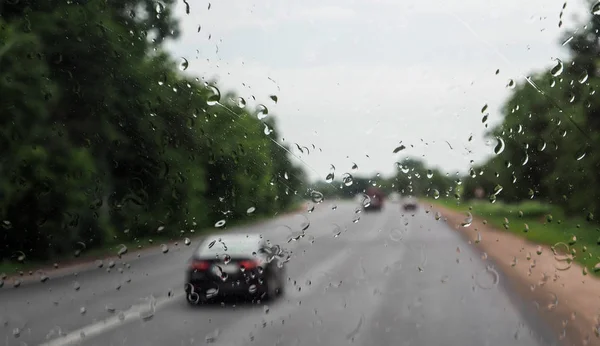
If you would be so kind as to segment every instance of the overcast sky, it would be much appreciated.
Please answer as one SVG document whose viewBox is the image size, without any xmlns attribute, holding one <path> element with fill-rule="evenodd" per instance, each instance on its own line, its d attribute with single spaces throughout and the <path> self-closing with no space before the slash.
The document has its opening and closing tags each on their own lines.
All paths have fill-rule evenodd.
<svg viewBox="0 0 600 346">
<path fill-rule="evenodd" d="M 500 107 L 510 91 L 506 86 L 510 78 L 520 82 L 530 73 L 555 64 L 554 58 L 567 58 L 567 52 L 558 42 L 566 32 L 581 27 L 589 12 L 589 5 L 581 0 L 567 2 L 559 29 L 559 16 L 565 0 L 455 0 L 433 1 L 409 0 L 299 0 L 282 0 L 214 1 L 188 0 L 191 12 L 186 15 L 184 2 L 180 0 L 176 10 L 181 21 L 182 37 L 167 46 L 174 56 L 187 58 L 190 67 L 184 72 L 209 80 L 215 79 L 222 92 L 233 90 L 247 101 L 251 111 L 259 104 L 267 105 L 270 117 L 276 118 L 281 133 L 312 178 L 324 179 L 333 163 L 338 178 L 355 163 L 360 167 L 356 174 L 393 174 L 395 163 L 407 156 L 422 157 L 429 164 L 451 173 L 467 171 L 472 159 L 477 165 L 492 153 L 495 142 L 485 142 L 481 108 L 488 103 L 489 127 L 501 120 Z M 294 143 L 310 148 L 310 153 L 300 153 Z M 408 148 L 396 154 L 392 152 L 401 142 Z M 274 103 L 268 95 L 277 95 L 278 103 Z"/>
</svg>

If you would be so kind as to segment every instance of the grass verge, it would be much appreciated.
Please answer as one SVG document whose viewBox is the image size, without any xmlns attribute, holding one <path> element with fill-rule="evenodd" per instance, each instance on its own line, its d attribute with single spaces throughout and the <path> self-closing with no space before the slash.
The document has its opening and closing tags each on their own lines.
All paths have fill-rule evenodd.
<svg viewBox="0 0 600 346">
<path fill-rule="evenodd" d="M 573 256 L 575 261 L 581 264 L 591 273 L 600 274 L 600 228 L 596 221 L 589 217 L 567 217 L 559 208 L 550 205 L 532 201 L 528 201 L 517 204 L 505 204 L 501 202 L 492 203 L 484 201 L 473 201 L 463 202 L 452 199 L 423 199 L 424 202 L 433 205 L 437 205 L 465 213 L 470 212 L 496 228 L 525 238 L 533 243 L 548 245 L 555 248 L 557 253 L 561 254 L 568 249 Z M 597 271 L 593 271 L 596 266 Z"/>
</svg>

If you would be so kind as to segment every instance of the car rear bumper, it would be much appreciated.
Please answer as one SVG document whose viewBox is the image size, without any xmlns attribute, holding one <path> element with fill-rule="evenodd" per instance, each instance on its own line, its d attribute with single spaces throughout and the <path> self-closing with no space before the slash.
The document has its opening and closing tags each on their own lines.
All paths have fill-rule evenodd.
<svg viewBox="0 0 600 346">
<path fill-rule="evenodd" d="M 264 284 L 264 280 L 254 279 L 247 282 L 240 280 L 228 280 L 224 282 L 206 281 L 187 281 L 184 287 L 186 294 L 188 295 L 194 292 L 198 294 L 202 300 L 209 300 L 214 297 L 233 296 L 244 296 L 249 297 L 262 295 L 266 290 L 266 285 Z"/>
</svg>

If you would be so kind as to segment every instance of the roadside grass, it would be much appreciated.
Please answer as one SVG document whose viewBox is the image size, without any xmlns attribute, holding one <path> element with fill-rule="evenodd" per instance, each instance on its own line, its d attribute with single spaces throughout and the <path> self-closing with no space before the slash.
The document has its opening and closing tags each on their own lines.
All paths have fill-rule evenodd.
<svg viewBox="0 0 600 346">
<path fill-rule="evenodd" d="M 533 201 L 528 201 L 516 204 L 505 204 L 501 202 L 491 203 L 487 201 L 458 201 L 454 199 L 441 199 L 435 200 L 430 198 L 422 201 L 432 205 L 438 205 L 464 213 L 471 212 L 473 216 L 477 216 L 496 228 L 500 230 L 504 230 L 525 238 L 534 243 L 548 245 L 555 248 L 559 254 L 563 254 L 566 244 L 574 256 L 574 260 L 587 268 L 588 272 L 600 275 L 600 269 L 595 273 L 594 268 L 600 261 L 600 224 L 583 216 L 579 217 L 566 217 L 562 210 L 554 206 Z"/>
<path fill-rule="evenodd" d="M 195 241 L 210 234 L 257 223 L 283 214 L 300 210 L 303 206 L 305 202 L 297 202 L 285 210 L 280 211 L 272 216 L 264 214 L 251 215 L 247 218 L 229 221 L 226 228 L 208 228 L 197 230 L 193 233 L 187 232 L 178 236 L 171 234 L 163 234 L 158 233 L 134 239 L 112 239 L 103 244 L 99 247 L 82 251 L 77 258 L 74 253 L 68 254 L 44 261 L 28 261 L 26 258 L 24 262 L 12 261 L 4 261 L 0 262 L 0 283 L 3 275 L 11 276 L 18 275 L 25 277 L 36 275 L 36 271 L 65 267 L 81 263 L 87 263 L 91 261 L 112 257 L 116 257 L 119 251 L 123 246 L 127 247 L 129 253 L 141 251 L 156 248 L 159 252 L 161 244 L 166 244 L 170 249 L 176 241 L 179 247 L 185 246 L 184 242 L 186 237 L 192 241 L 191 246 L 195 246 Z"/>
</svg>

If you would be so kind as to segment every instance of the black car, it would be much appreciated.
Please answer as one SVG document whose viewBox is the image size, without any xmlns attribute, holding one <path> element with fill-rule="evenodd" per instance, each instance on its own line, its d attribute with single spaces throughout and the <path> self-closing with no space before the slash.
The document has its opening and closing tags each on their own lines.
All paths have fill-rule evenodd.
<svg viewBox="0 0 600 346">
<path fill-rule="evenodd" d="M 406 211 L 413 211 L 417 210 L 418 206 L 418 202 L 413 198 L 411 197 L 407 197 L 409 198 L 405 198 L 403 202 L 403 209 Z"/>
<path fill-rule="evenodd" d="M 234 234 L 223 234 L 219 235 L 211 235 L 201 243 L 192 256 L 189 262 L 186 277 L 185 291 L 187 301 L 192 304 L 204 303 L 217 298 L 227 296 L 246 297 L 254 299 L 271 299 L 283 293 L 285 282 L 285 270 L 283 265 L 282 250 L 278 245 L 270 246 L 258 235 Z"/>
</svg>

